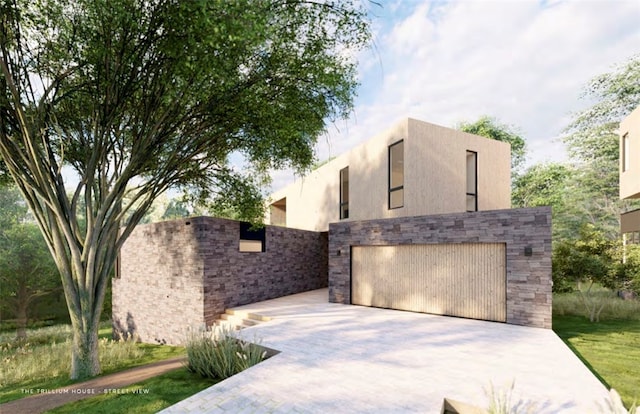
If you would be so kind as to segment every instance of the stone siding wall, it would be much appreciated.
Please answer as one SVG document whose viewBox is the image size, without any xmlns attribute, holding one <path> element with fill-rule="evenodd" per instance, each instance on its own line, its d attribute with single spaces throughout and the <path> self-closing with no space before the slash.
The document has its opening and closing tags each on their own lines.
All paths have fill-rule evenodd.
<svg viewBox="0 0 640 414">
<path fill-rule="evenodd" d="M 208 217 L 192 218 L 138 226 L 126 242 L 120 252 L 119 277 L 113 280 L 113 323 L 116 331 L 136 333 L 143 342 L 177 344 L 182 342 L 187 328 L 212 324 L 226 308 L 274 298 L 327 286 L 327 234 L 279 227 L 266 226 L 266 252 L 239 252 L 240 222 Z"/>
<path fill-rule="evenodd" d="M 190 323 L 197 325 L 203 323 L 204 304 L 203 285 L 204 262 L 199 250 L 199 235 L 196 225 L 186 225 L 186 220 L 178 220 L 138 226 L 129 237 L 121 249 L 119 259 L 119 271 L 112 281 L 112 319 L 115 331 L 136 334 L 144 343 L 179 343 Z"/>
<path fill-rule="evenodd" d="M 351 222 L 331 223 L 329 233 L 329 302 L 351 304 L 351 278 L 350 247 L 356 245 L 387 245 L 449 243 L 506 243 L 506 287 L 507 323 L 545 328 L 551 328 L 552 283 L 551 268 L 551 207 L 517 209 L 474 212 Z M 527 247 L 531 247 L 531 256 L 524 255 Z"/>
<path fill-rule="evenodd" d="M 327 232 L 321 233 L 275 226 L 266 226 L 266 251 L 262 253 L 240 252 L 238 248 L 240 223 L 236 221 L 216 219 L 207 221 L 205 231 L 209 234 L 203 247 L 206 251 L 205 260 L 204 287 L 205 321 L 209 325 L 227 308 L 327 287 L 328 281 Z"/>
</svg>

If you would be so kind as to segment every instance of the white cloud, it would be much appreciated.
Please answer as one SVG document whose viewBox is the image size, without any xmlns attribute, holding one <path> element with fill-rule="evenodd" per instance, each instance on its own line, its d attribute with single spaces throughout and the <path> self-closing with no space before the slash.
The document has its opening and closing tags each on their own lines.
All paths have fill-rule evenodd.
<svg viewBox="0 0 640 414">
<path fill-rule="evenodd" d="M 329 133 L 330 147 L 322 137 L 317 145 L 320 159 L 342 153 L 388 127 L 401 118 L 410 116 L 450 127 L 461 120 L 472 121 L 485 114 L 497 117 L 503 122 L 519 127 L 529 145 L 531 162 L 565 159 L 564 149 L 557 139 L 570 120 L 570 113 L 585 107 L 590 102 L 579 100 L 582 88 L 591 77 L 605 72 L 640 50 L 640 3 L 636 0 L 620 1 L 525 1 L 398 2 L 376 13 L 381 17 L 374 24 L 376 49 L 360 53 L 360 75 L 362 84 L 353 117 Z M 274 189 L 286 184 L 286 174 L 279 174 L 273 185 Z"/>
</svg>

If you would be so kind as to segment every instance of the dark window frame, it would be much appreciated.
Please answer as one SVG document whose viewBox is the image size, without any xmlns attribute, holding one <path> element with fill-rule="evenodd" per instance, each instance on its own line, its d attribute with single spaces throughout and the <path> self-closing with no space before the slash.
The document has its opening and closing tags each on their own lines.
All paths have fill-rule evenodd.
<svg viewBox="0 0 640 414">
<path fill-rule="evenodd" d="M 349 180 L 349 167 L 347 166 L 339 171 L 339 178 L 340 184 L 339 193 L 340 191 L 339 198 L 339 216 L 340 220 L 349 218 L 349 196 L 345 202 L 343 199 L 343 188 L 345 180 L 343 178 L 343 173 L 346 172 L 347 182 L 348 184 Z M 346 209 L 343 208 L 346 207 Z"/>
<path fill-rule="evenodd" d="M 622 164 L 621 168 L 622 172 L 626 172 L 629 168 L 629 158 L 628 150 L 630 146 L 629 136 L 628 132 L 622 136 L 621 151 Z"/>
<path fill-rule="evenodd" d="M 266 228 L 265 226 L 255 229 L 251 223 L 241 221 L 239 224 L 239 241 L 261 241 L 261 252 L 266 252 Z M 247 251 L 240 251 L 243 253 L 257 253 L 259 252 Z"/>
<path fill-rule="evenodd" d="M 403 162 L 402 181 L 402 185 L 391 187 L 392 175 L 392 148 L 399 144 L 403 144 L 402 150 L 403 160 L 404 162 L 404 139 L 397 141 L 392 144 L 388 146 L 388 210 L 403 208 L 404 206 L 404 164 Z M 396 192 L 401 190 L 403 191 L 402 197 L 402 201 L 401 205 L 392 207 L 391 201 L 392 197 L 392 193 Z"/>
<path fill-rule="evenodd" d="M 468 170 L 467 158 L 470 154 L 474 154 L 474 170 L 475 168 L 474 175 L 475 177 L 474 193 L 466 192 L 466 196 L 474 196 L 474 210 L 469 210 L 468 207 L 467 201 L 465 198 L 465 208 L 467 212 L 478 212 L 478 152 L 476 151 L 466 150 L 465 157 L 465 180 L 468 180 L 468 173 L 467 168 Z M 465 182 L 465 187 L 468 191 L 468 184 L 469 183 Z"/>
</svg>

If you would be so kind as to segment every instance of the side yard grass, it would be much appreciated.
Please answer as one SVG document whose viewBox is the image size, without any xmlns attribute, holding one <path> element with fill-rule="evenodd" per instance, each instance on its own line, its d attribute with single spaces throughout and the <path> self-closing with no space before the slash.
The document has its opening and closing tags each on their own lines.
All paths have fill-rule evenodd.
<svg viewBox="0 0 640 414">
<path fill-rule="evenodd" d="M 268 356 L 267 350 L 256 344 L 244 340 L 239 333 L 228 328 L 220 327 L 212 329 L 192 331 L 187 335 L 186 346 L 188 365 L 179 369 L 133 385 L 116 393 L 105 394 L 68 404 L 48 412 L 51 413 L 81 413 L 94 414 L 120 412 L 154 413 L 187 398 L 196 393 L 220 381 L 259 363 Z"/>
<path fill-rule="evenodd" d="M 554 295 L 553 329 L 558 335 L 599 379 L 609 388 L 616 389 L 627 407 L 640 404 L 640 376 L 637 371 L 640 364 L 640 301 L 623 301 L 610 294 L 598 293 L 595 300 L 600 301 L 598 305 L 604 305 L 599 322 L 590 322 L 587 311 L 578 293 Z"/>
<path fill-rule="evenodd" d="M 41 389 L 55 389 L 74 383 L 68 376 L 70 369 L 71 329 L 65 325 L 30 330 L 27 342 L 16 343 L 11 332 L 0 336 L 0 404 L 28 396 L 24 390 Z M 103 324 L 100 330 L 100 358 L 103 374 L 107 374 L 157 361 L 185 355 L 185 348 L 136 343 L 132 341 L 111 341 L 111 325 Z"/>
<path fill-rule="evenodd" d="M 122 389 L 119 393 L 105 394 L 68 404 L 46 412 L 53 414 L 74 414 L 78 413 L 91 414 L 106 414 L 128 412 L 139 414 L 152 414 L 181 401 L 194 394 L 214 384 L 219 381 L 204 378 L 197 374 L 189 372 L 186 368 L 181 368 Z"/>
</svg>

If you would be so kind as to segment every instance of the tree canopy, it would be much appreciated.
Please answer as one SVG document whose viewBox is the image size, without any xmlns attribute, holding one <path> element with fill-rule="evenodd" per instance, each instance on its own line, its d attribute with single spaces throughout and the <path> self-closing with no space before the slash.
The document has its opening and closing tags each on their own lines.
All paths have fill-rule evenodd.
<svg viewBox="0 0 640 414">
<path fill-rule="evenodd" d="M 595 77 L 585 86 L 584 97 L 596 101 L 593 105 L 576 114 L 573 120 L 566 130 L 563 139 L 576 170 L 569 193 L 571 200 L 569 204 L 573 215 L 583 222 L 589 222 L 603 231 L 610 237 L 615 237 L 619 231 L 619 214 L 625 210 L 640 207 L 637 201 L 619 201 L 619 143 L 618 130 L 620 121 L 640 105 L 640 55 L 636 55 L 607 73 Z"/>
<path fill-rule="evenodd" d="M 328 123 L 349 114 L 357 84 L 353 51 L 366 45 L 370 36 L 366 12 L 354 1 L 322 2 L 299 0 L 190 0 L 52 0 L 48 1 L 10 0 L 2 2 L 0 36 L 0 156 L 37 220 L 60 272 L 74 331 L 71 378 L 89 377 L 100 371 L 97 355 L 97 329 L 107 281 L 119 249 L 158 195 L 172 187 L 191 187 L 204 198 L 222 195 L 224 200 L 257 200 L 258 184 L 269 168 L 307 169 L 314 160 L 313 145 Z M 228 164 L 229 155 L 238 152 L 244 155 L 250 168 L 248 173 L 237 171 Z M 62 166 L 70 166 L 80 177 L 68 197 Z M 80 226 L 78 210 L 82 204 L 86 224 Z M 121 230 L 123 217 L 131 217 Z"/>
</svg>

